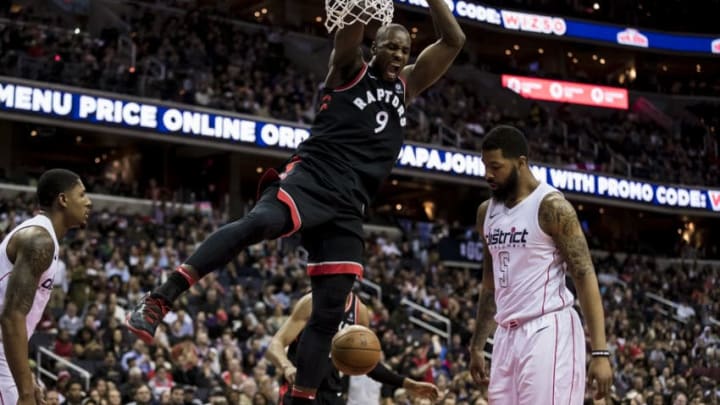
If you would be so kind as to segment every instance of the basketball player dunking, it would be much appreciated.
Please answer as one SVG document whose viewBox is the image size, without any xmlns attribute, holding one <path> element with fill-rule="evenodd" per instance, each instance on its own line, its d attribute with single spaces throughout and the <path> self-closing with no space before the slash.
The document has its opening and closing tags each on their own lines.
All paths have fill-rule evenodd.
<svg viewBox="0 0 720 405">
<path fill-rule="evenodd" d="M 285 401 L 284 397 L 290 394 L 288 384 L 293 384 L 296 376 L 296 366 L 297 348 L 300 335 L 310 319 L 312 308 L 312 294 L 310 293 L 302 297 L 294 307 L 290 316 L 273 337 L 266 352 L 265 356 L 281 371 L 284 381 L 280 391 L 280 405 L 284 405 Z M 414 397 L 427 398 L 435 402 L 439 394 L 438 388 L 432 384 L 418 381 L 396 374 L 380 362 L 367 376 L 379 382 L 396 388 L 403 387 Z M 342 396 L 344 391 L 342 377 L 336 368 L 330 364 L 328 373 L 322 381 L 316 393 L 316 405 L 341 405 L 346 403 Z M 354 293 L 349 293 L 341 322 L 338 326 L 338 331 L 355 324 L 369 327 L 369 315 L 367 307 Z M 327 362 L 332 363 L 328 357 Z"/>
<path fill-rule="evenodd" d="M 54 276 L 58 263 L 59 246 L 58 240 L 63 238 L 69 228 L 85 225 L 90 211 L 91 202 L 78 175 L 65 169 L 53 169 L 46 172 L 40 177 L 36 191 L 39 204 L 42 210 L 38 215 L 20 224 L 9 233 L 0 244 L 0 323 L 2 342 L 0 349 L 0 405 L 31 405 L 44 403 L 42 392 L 35 382 L 28 362 L 28 342 L 41 318 L 52 292 Z"/>
<path fill-rule="evenodd" d="M 584 400 L 585 380 L 585 336 L 578 314 L 573 308 L 574 297 L 565 284 L 566 271 L 573 280 L 589 331 L 592 348 L 589 377 L 597 383 L 600 397 L 608 394 L 613 379 L 606 342 L 603 309 L 597 281 L 586 241 L 573 207 L 556 189 L 535 179 L 529 167 L 527 141 L 519 129 L 507 126 L 499 126 L 490 131 L 482 142 L 482 158 L 493 197 L 480 205 L 477 215 L 478 226 L 485 238 L 482 285 L 480 292 L 476 329 L 471 343 L 471 373 L 477 384 L 488 383 L 483 350 L 485 342 L 496 326 L 488 391 L 489 402 L 494 405 L 539 404 L 582 404 Z"/>
<path fill-rule="evenodd" d="M 266 173 L 260 183 L 261 199 L 246 217 L 224 226 L 208 238 L 191 257 L 172 274 L 165 283 L 146 296 L 128 318 L 128 328 L 147 342 L 152 341 L 156 328 L 171 304 L 198 279 L 228 262 L 248 245 L 302 231 L 303 244 L 309 253 L 308 269 L 313 293 L 312 314 L 299 343 L 297 362 L 298 373 L 292 392 L 294 404 L 310 404 L 321 381 L 328 372 L 326 362 L 318 364 L 317 359 L 327 358 L 332 338 L 342 317 L 345 300 L 356 278 L 363 274 L 363 213 L 394 166 L 402 144 L 406 105 L 416 96 L 440 78 L 450 66 L 464 44 L 465 36 L 444 0 L 428 0 L 430 11 L 441 38 L 422 51 L 414 64 L 408 65 L 411 43 L 409 32 L 402 25 L 392 24 L 378 29 L 371 51 L 373 56 L 369 63 L 363 60 L 361 48 L 365 25 L 357 23 L 346 26 L 336 33 L 321 105 L 312 127 L 310 138 L 302 143 L 279 175 L 273 171 Z"/>
</svg>

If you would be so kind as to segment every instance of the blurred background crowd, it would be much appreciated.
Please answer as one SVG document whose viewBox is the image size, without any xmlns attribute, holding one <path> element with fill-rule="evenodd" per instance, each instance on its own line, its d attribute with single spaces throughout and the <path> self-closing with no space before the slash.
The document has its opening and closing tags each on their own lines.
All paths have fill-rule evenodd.
<svg viewBox="0 0 720 405">
<path fill-rule="evenodd" d="M 127 309 L 182 262 L 199 242 L 223 222 L 222 215 L 178 212 L 158 207 L 154 215 L 132 215 L 106 211 L 94 213 L 87 228 L 73 233 L 62 250 L 63 273 L 56 278 L 53 299 L 33 341 L 48 348 L 92 372 L 89 390 L 75 371 L 57 365 L 58 383 L 51 387 L 70 403 L 187 404 L 199 400 L 209 403 L 272 404 L 278 401 L 278 372 L 262 357 L 272 335 L 287 318 L 291 307 L 310 285 L 304 270 L 303 252 L 292 239 L 254 245 L 221 270 L 203 279 L 171 310 L 152 347 L 148 347 L 121 326 Z M 717 324 L 710 320 L 720 312 L 718 268 L 689 260 L 662 267 L 650 256 L 600 254 L 595 260 L 606 310 L 608 339 L 616 373 L 613 399 L 632 399 L 634 404 L 717 403 L 720 366 L 720 341 Z M 479 270 L 442 265 L 438 255 L 438 241 L 445 235 L 472 232 L 439 222 L 424 238 L 413 228 L 394 241 L 385 235 L 368 236 L 365 278 L 381 286 L 381 295 L 362 294 L 371 312 L 371 327 L 381 338 L 386 361 L 394 370 L 416 379 L 436 383 L 445 394 L 441 404 L 484 404 L 484 391 L 469 378 L 467 346 L 473 329 Z M 414 314 L 431 323 L 437 322 L 401 304 L 406 298 L 451 319 L 453 333 L 449 342 L 416 328 L 407 319 Z M 31 214 L 28 196 L 0 201 L 0 229 L 7 231 Z M 404 404 L 403 390 L 375 387 L 387 403 Z M 671 313 L 647 296 L 651 291 L 679 304 Z M 590 398 L 594 389 L 588 386 L 585 394 Z"/>
<path fill-rule="evenodd" d="M 263 243 L 247 248 L 228 265 L 200 281 L 172 309 L 158 335 L 156 345 L 148 347 L 121 327 L 128 309 L 179 265 L 214 229 L 232 219 L 223 207 L 198 207 L 189 211 L 173 201 L 180 187 L 161 179 L 136 176 L 132 181 L 104 176 L 91 166 L 86 170 L 74 168 L 82 175 L 90 192 L 116 197 L 145 198 L 153 204 L 144 214 L 132 214 L 123 208 L 95 210 L 86 229 L 71 233 L 61 250 L 62 270 L 56 280 L 50 305 L 32 341 L 33 354 L 45 348 L 91 373 L 90 379 L 66 364 L 40 359 L 56 378 L 43 378 L 48 390 L 48 404 L 278 404 L 279 373 L 263 357 L 272 335 L 287 318 L 292 305 L 308 290 L 304 251 L 293 238 Z M 156 3 L 127 1 L 115 19 L 93 28 L 92 21 L 72 19 L 43 7 L 6 5 L 0 12 L 0 74 L 15 77 L 162 100 L 302 124 L 312 123 L 323 73 L 305 64 L 286 44 L 298 38 L 319 47 L 327 45 L 321 25 L 274 24 L 265 8 L 231 20 L 223 8 L 190 1 Z M 663 120 L 651 120 L 640 109 L 594 114 L 570 104 L 530 103 L 529 109 L 495 101 L 509 96 L 498 89 L 490 93 L 477 83 L 452 74 L 429 89 L 409 107 L 407 139 L 416 142 L 476 151 L 486 131 L 498 123 L 511 123 L 523 129 L 531 142 L 533 160 L 560 167 L 691 186 L 720 186 L 717 131 L 720 106 L 716 98 L 720 93 L 717 76 L 682 77 L 650 72 L 631 82 L 617 75 L 590 74 L 572 66 L 562 75 L 523 62 L 512 51 L 509 60 L 476 60 L 468 51 L 458 60 L 480 75 L 507 72 L 625 86 L 631 89 L 693 100 Z M 593 402 L 594 387 L 585 387 L 587 404 L 719 404 L 720 394 L 720 263 L 697 259 L 718 256 L 709 252 L 710 240 L 695 244 L 677 238 L 674 228 L 663 229 L 665 240 L 679 240 L 673 248 L 650 255 L 641 238 L 599 238 L 586 227 L 601 285 L 615 377 L 612 399 Z M 396 371 L 419 380 L 434 382 L 442 391 L 441 404 L 485 405 L 486 392 L 469 377 L 467 345 L 473 328 L 480 273 L 477 267 L 452 264 L 442 260 L 439 246 L 442 239 L 478 240 L 472 226 L 439 216 L 428 220 L 405 220 L 397 233 L 367 232 L 365 279 L 373 284 L 358 284 L 357 291 L 371 310 L 371 326 L 382 340 L 386 363 Z M 628 11 L 626 0 L 605 1 L 600 11 L 582 0 L 517 0 L 508 3 L 488 0 L 487 4 L 562 13 L 575 17 L 664 27 L 710 33 L 716 26 L 703 20 L 689 25 L 690 2 L 642 2 L 646 6 Z M 33 195 L 22 193 L 14 198 L 0 197 L 0 238 L 34 212 Z M 402 391 L 353 377 L 349 386 L 377 393 L 383 404 L 422 405 Z M 411 317 L 442 329 L 445 324 L 405 303 L 410 301 L 449 319 L 452 333 L 446 339 L 416 326 Z M 33 184 L 33 172 L 21 177 L 0 172 L 0 182 Z M 200 201 L 217 190 L 192 189 Z M 708 15 L 719 6 L 715 0 L 707 2 Z"/>
</svg>

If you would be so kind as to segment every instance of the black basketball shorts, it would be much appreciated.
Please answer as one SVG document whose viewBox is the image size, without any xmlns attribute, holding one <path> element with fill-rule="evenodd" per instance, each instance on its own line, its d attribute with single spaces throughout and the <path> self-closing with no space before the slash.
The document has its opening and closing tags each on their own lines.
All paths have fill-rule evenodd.
<svg viewBox="0 0 720 405">
<path fill-rule="evenodd" d="M 318 170 L 317 166 L 310 167 L 296 156 L 287 163 L 283 171 L 279 173 L 272 169 L 264 174 L 258 187 L 258 194 L 262 193 L 263 197 L 268 193 L 273 194 L 289 208 L 294 228 L 282 237 L 287 237 L 297 232 L 301 233 L 303 245 L 308 252 L 308 272 L 309 276 L 336 274 L 353 274 L 362 278 L 364 246 L 362 223 L 362 204 L 351 196 L 336 184 L 342 180 L 342 176 L 333 175 L 331 170 Z"/>
</svg>

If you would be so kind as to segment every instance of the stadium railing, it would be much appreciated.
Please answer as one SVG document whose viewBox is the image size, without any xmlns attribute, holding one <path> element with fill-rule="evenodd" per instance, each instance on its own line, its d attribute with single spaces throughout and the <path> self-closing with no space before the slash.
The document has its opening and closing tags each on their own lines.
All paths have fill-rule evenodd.
<svg viewBox="0 0 720 405">
<path fill-rule="evenodd" d="M 43 359 L 48 358 L 55 362 L 75 372 L 83 379 L 84 383 L 85 392 L 89 392 L 92 374 L 85 369 L 78 366 L 72 362 L 56 354 L 53 351 L 41 346 L 37 348 L 37 365 L 36 370 L 38 379 L 42 376 L 48 377 L 54 381 L 58 381 L 58 375 L 50 371 L 50 369 L 43 367 Z"/>
<path fill-rule="evenodd" d="M 431 332 L 445 339 L 447 348 L 450 349 L 452 342 L 452 328 L 450 319 L 424 307 L 406 298 L 402 298 L 401 305 L 407 306 L 414 311 L 420 312 L 432 318 L 445 325 L 445 331 L 437 327 L 415 315 L 411 312 L 408 318 L 410 322 Z"/>
</svg>

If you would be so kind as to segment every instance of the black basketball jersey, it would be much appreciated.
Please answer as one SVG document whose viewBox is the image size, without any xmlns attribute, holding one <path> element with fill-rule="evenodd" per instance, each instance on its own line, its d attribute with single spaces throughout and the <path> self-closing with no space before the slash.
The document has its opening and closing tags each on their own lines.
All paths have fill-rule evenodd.
<svg viewBox="0 0 720 405">
<path fill-rule="evenodd" d="M 319 391 L 334 392 L 338 393 L 343 392 L 343 378 L 333 364 L 329 357 L 325 360 L 329 363 L 330 372 L 322 381 L 318 389 Z M 351 294 L 350 300 L 346 306 L 344 314 L 341 322 L 338 326 L 338 332 L 348 326 L 356 324 L 358 319 L 359 304 L 355 294 Z M 296 366 L 296 355 L 299 338 L 302 333 L 289 346 L 287 355 L 289 360 Z"/>
<path fill-rule="evenodd" d="M 339 188 L 345 191 L 348 187 L 354 195 L 359 192 L 364 204 L 369 203 L 374 197 L 383 181 L 390 173 L 397 159 L 403 142 L 404 128 L 406 123 L 405 110 L 405 83 L 400 79 L 390 82 L 383 80 L 382 75 L 367 64 L 363 65 L 355 80 L 342 87 L 324 90 L 319 110 L 312 127 L 310 137 L 298 146 L 297 153 L 303 160 L 330 166 L 334 172 L 341 173 L 344 181 L 350 180 L 350 184 L 344 184 Z"/>
</svg>

